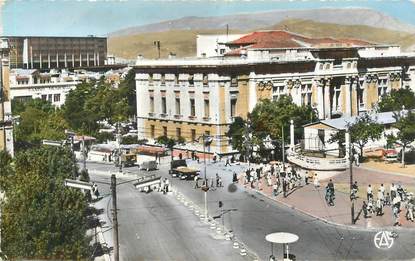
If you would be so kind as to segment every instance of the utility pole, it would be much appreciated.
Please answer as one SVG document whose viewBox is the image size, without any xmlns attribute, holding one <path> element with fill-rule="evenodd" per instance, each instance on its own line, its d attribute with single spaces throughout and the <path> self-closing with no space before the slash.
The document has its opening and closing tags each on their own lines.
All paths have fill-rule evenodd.
<svg viewBox="0 0 415 261">
<path fill-rule="evenodd" d="M 119 173 L 122 173 L 122 158 L 121 141 L 120 124 L 121 123 L 117 123 L 117 134 L 118 150 L 118 157 L 119 169 Z"/>
<path fill-rule="evenodd" d="M 111 174 L 111 191 L 112 197 L 113 213 L 112 211 L 113 217 L 113 232 L 114 252 L 114 261 L 119 261 L 119 246 L 118 227 L 117 210 L 117 206 L 116 187 L 116 178 L 115 174 Z"/>
<path fill-rule="evenodd" d="M 283 124 L 281 128 L 282 130 L 282 157 L 283 171 L 285 171 L 285 148 L 284 133 L 284 127 Z"/>
<path fill-rule="evenodd" d="M 206 222 L 208 221 L 208 217 L 207 200 L 207 191 L 209 190 L 207 178 L 207 172 L 206 174 L 207 169 L 206 164 L 206 141 L 206 135 L 204 134 L 202 135 L 203 143 L 204 163 L 204 174 L 205 186 L 202 186 L 202 190 L 204 191 L 204 206 L 205 218 Z"/>
<path fill-rule="evenodd" d="M 246 160 L 248 164 L 248 169 L 250 169 L 250 164 L 249 155 L 250 145 L 249 128 L 249 121 L 248 119 L 245 125 L 245 148 Z"/>
<path fill-rule="evenodd" d="M 351 223 L 354 224 L 355 224 L 355 215 L 354 205 L 356 196 L 355 194 L 352 198 L 353 186 L 353 166 L 352 161 L 353 163 L 352 148 L 352 144 L 351 140 L 350 133 L 346 133 L 346 142 L 347 140 L 349 144 L 347 144 L 349 147 L 349 170 L 350 187 L 351 203 Z"/>
</svg>

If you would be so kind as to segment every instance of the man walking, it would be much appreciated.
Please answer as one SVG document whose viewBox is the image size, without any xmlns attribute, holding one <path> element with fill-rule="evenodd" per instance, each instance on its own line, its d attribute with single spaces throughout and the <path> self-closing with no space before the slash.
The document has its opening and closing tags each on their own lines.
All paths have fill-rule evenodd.
<svg viewBox="0 0 415 261">
<path fill-rule="evenodd" d="M 195 190 L 197 188 L 199 188 L 199 180 L 198 182 L 199 178 L 197 175 L 194 177 L 195 187 L 194 185 Z"/>
<path fill-rule="evenodd" d="M 230 166 L 231 166 L 229 159 L 228 157 L 226 160 L 225 167 Z"/>
<path fill-rule="evenodd" d="M 373 200 L 373 193 L 372 188 L 370 183 L 367 188 L 367 200 L 370 201 L 371 201 L 372 198 Z"/>
</svg>

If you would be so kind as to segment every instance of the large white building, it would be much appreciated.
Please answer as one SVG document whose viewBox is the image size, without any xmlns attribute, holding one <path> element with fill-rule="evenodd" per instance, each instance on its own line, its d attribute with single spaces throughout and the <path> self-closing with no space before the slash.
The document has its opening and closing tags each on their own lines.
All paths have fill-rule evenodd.
<svg viewBox="0 0 415 261">
<path fill-rule="evenodd" d="M 228 153 L 232 151 L 226 133 L 235 116 L 245 117 L 261 99 L 277 99 L 284 94 L 290 96 L 296 105 L 310 105 L 316 110 L 320 120 L 342 117 L 354 116 L 373 110 L 383 95 L 394 89 L 408 87 L 415 89 L 415 55 L 411 53 L 402 53 L 399 46 L 375 44 L 353 39 L 311 38 L 285 31 L 260 31 L 249 34 L 225 44 L 229 50 L 221 56 L 201 58 L 154 60 L 138 59 L 135 67 L 137 96 L 137 119 L 139 132 L 143 138 L 152 139 L 162 135 L 174 137 L 184 137 L 189 144 L 200 150 L 201 146 L 195 140 L 203 134 L 207 134 L 215 138 L 210 150 L 220 153 Z"/>
<path fill-rule="evenodd" d="M 222 35 L 197 35 L 196 41 L 197 57 L 209 57 L 222 56 L 231 49 L 225 44 L 242 37 L 245 34 L 224 34 Z"/>
<path fill-rule="evenodd" d="M 75 89 L 76 85 L 80 83 L 79 77 L 65 73 L 56 72 L 52 71 L 47 73 L 42 73 L 35 69 L 12 69 L 10 75 L 10 98 L 23 101 L 25 100 L 38 98 L 49 101 L 55 106 L 59 107 L 65 103 L 65 99 L 70 90 Z"/>
</svg>

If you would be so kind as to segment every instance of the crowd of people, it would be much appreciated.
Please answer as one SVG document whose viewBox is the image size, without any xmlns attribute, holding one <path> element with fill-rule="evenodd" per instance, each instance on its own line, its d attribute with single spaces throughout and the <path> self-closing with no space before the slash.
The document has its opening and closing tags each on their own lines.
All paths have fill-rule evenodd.
<svg viewBox="0 0 415 261">
<path fill-rule="evenodd" d="M 261 186 L 264 184 L 269 187 L 272 187 L 273 195 L 276 196 L 281 193 L 283 193 L 284 197 L 287 197 L 289 191 L 301 186 L 308 181 L 299 174 L 299 169 L 291 165 L 287 164 L 284 165 L 280 163 L 275 163 L 271 164 L 262 164 L 254 168 L 248 168 L 243 174 L 244 185 L 250 184 L 251 188 L 263 189 Z M 265 181 L 261 182 L 262 178 Z"/>
<path fill-rule="evenodd" d="M 384 207 L 388 206 L 391 207 L 394 221 L 394 225 L 399 226 L 401 225 L 399 221 L 399 216 L 402 210 L 402 207 L 405 207 L 406 211 L 405 217 L 412 222 L 414 222 L 415 199 L 412 192 L 408 192 L 401 184 L 396 185 L 392 183 L 389 188 L 388 192 L 382 183 L 377 190 L 376 197 L 375 200 L 374 194 L 374 190 L 371 184 L 368 184 L 366 191 L 366 199 L 363 203 L 362 209 L 364 214 L 364 218 L 368 218 L 370 214 L 375 214 L 378 216 L 384 215 Z M 358 190 L 357 185 L 355 185 L 357 191 Z"/>
</svg>

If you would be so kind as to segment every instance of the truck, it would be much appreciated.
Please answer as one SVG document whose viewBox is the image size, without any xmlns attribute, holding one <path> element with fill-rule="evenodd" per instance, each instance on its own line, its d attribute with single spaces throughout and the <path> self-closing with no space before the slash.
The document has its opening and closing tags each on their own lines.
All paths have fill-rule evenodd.
<svg viewBox="0 0 415 261">
<path fill-rule="evenodd" d="M 183 180 L 190 180 L 194 179 L 194 177 L 199 175 L 200 171 L 196 169 L 188 167 L 186 161 L 186 160 L 181 159 L 183 160 L 175 160 L 171 161 L 171 167 L 169 171 L 169 175 L 170 174 L 174 177 L 178 177 Z"/>
<path fill-rule="evenodd" d="M 127 154 L 122 154 L 121 157 L 121 161 L 122 167 L 131 167 L 135 165 L 136 159 L 136 155 L 131 153 Z M 116 167 L 119 167 L 119 161 L 118 156 L 114 162 Z"/>
</svg>

